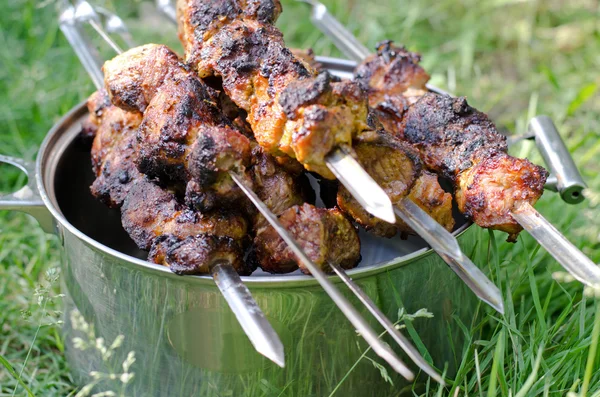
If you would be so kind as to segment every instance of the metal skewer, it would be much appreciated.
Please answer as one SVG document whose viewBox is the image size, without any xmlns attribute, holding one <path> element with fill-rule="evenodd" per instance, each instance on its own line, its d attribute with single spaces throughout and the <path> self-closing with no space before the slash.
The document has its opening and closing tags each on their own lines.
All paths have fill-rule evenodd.
<svg viewBox="0 0 600 397">
<path fill-rule="evenodd" d="M 364 319 L 340 292 L 321 269 L 311 261 L 287 230 L 280 223 L 277 218 L 251 189 L 246 186 L 242 180 L 234 173 L 230 173 L 232 178 L 276 231 L 296 256 L 299 261 L 306 267 L 321 286 L 361 335 L 378 355 L 392 366 L 392 368 L 409 380 L 414 379 L 414 375 L 388 346 L 384 342 L 379 339 L 377 335 Z"/>
<path fill-rule="evenodd" d="M 415 364 L 432 378 L 443 386 L 445 385 L 443 378 L 437 372 L 420 354 L 417 350 L 399 331 L 394 325 L 377 306 L 371 299 L 346 273 L 338 264 L 332 263 L 328 263 L 329 265 L 340 278 L 359 299 L 392 337 Z"/>
<path fill-rule="evenodd" d="M 177 23 L 176 10 L 176 9 L 171 0 L 156 0 L 156 6 L 158 10 L 172 22 L 176 24 Z"/>
<path fill-rule="evenodd" d="M 389 198 L 354 158 L 339 148 L 331 153 L 326 159 L 329 168 L 365 208 L 370 208 L 370 213 L 377 213 L 379 217 L 393 223 L 396 218 L 394 213 L 387 212 L 392 206 Z M 435 380 L 444 385 L 443 379 L 427 362 L 419 353 L 415 347 L 395 328 L 393 324 L 380 310 L 377 306 L 344 271 L 338 264 L 329 263 L 333 270 L 368 309 L 411 359 L 422 369 Z M 169 0 L 157 0 L 157 6 L 172 22 L 176 23 L 174 8 Z M 368 192 L 377 192 L 379 193 L 368 197 Z M 348 181 L 346 175 L 353 175 L 353 179 Z"/>
<path fill-rule="evenodd" d="M 353 157 L 342 149 L 336 148 L 329 154 L 325 158 L 327 166 L 341 183 L 347 188 L 350 193 L 359 203 L 364 208 L 373 215 L 390 223 L 395 223 L 396 220 L 391 200 L 387 194 Z"/>
<path fill-rule="evenodd" d="M 528 203 L 514 209 L 511 213 L 517 222 L 526 230 L 576 279 L 589 286 L 596 287 L 600 284 L 600 268 L 562 235 L 559 231 Z M 583 198 L 580 192 L 585 185 L 570 155 L 552 122 L 547 116 L 538 116 L 532 120 L 529 127 L 531 135 L 535 140 L 547 165 L 553 173 L 549 179 L 546 188 L 559 191 L 564 201 L 571 203 L 580 202 Z M 299 0 L 311 5 L 313 9 L 310 20 L 325 34 L 333 40 L 335 45 L 347 56 L 358 62 L 363 61 L 370 53 L 353 35 L 328 12 L 326 6 L 315 0 Z M 430 241 L 426 240 L 437 251 Z M 335 26 L 334 30 L 328 26 Z M 458 273 L 463 280 L 467 281 Z M 451 263 L 447 261 L 452 268 Z"/>
<path fill-rule="evenodd" d="M 211 272 L 215 283 L 224 297 L 242 328 L 257 351 L 281 367 L 285 366 L 284 349 L 282 342 L 234 268 L 228 263 L 220 262 L 213 265 Z M 85 66 L 98 64 L 99 59 L 86 44 L 78 24 L 81 20 L 77 19 L 77 9 L 70 5 L 64 7 L 59 19 L 60 27 L 80 59 Z M 98 89 L 102 89 L 104 85 L 101 69 L 91 70 L 90 76 Z M 97 25 L 103 38 L 114 48 L 119 48 L 98 23 Z M 94 12 L 93 8 L 87 8 L 86 2 L 79 2 L 83 5 L 85 13 Z M 89 22 L 98 22 L 92 18 Z M 78 15 L 85 15 L 80 12 Z"/>
<path fill-rule="evenodd" d="M 500 313 L 504 313 L 503 301 L 501 292 L 485 275 L 461 250 L 455 237 L 418 206 L 408 199 L 406 198 L 395 204 L 394 213 L 430 245 L 450 267 L 481 300 L 488 304 Z M 312 6 L 311 21 L 324 33 L 333 40 L 335 45 L 346 55 L 356 61 L 361 61 L 371 53 L 340 23 L 328 12 L 326 6 L 315 0 L 300 0 Z"/>
<path fill-rule="evenodd" d="M 556 228 L 528 203 L 524 203 L 510 213 L 519 224 L 537 240 L 539 244 L 545 248 L 575 279 L 587 285 L 594 287 L 600 286 L 600 268 L 560 233 Z"/>
</svg>

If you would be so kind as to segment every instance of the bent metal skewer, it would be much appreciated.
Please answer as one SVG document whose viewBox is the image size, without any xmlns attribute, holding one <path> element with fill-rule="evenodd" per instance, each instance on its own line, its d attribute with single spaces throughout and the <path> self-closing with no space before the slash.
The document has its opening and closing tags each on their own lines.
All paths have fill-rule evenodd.
<svg viewBox="0 0 600 397">
<path fill-rule="evenodd" d="M 211 272 L 215 282 L 246 334 L 257 351 L 274 362 L 281 367 L 285 366 L 284 349 L 282 342 L 234 268 L 229 263 L 219 262 L 212 267 Z M 95 13 L 92 7 L 86 2 L 80 2 L 77 9 L 67 4 L 60 16 L 60 27 L 98 89 L 103 89 L 103 77 L 101 69 L 101 62 L 97 54 L 93 52 L 85 39 L 78 21 L 89 18 L 94 22 L 93 28 L 101 33 L 102 38 L 110 42 L 113 49 L 119 48 L 109 37 L 94 17 Z"/>
<path fill-rule="evenodd" d="M 514 219 L 528 232 L 576 279 L 586 285 L 594 287 L 600 285 L 600 268 L 568 240 L 529 203 L 524 203 L 509 211 Z M 567 150 L 551 120 L 546 116 L 538 116 L 531 120 L 529 128 L 531 134 L 538 144 L 547 165 L 553 173 L 548 181 L 561 181 L 561 183 L 548 183 L 545 188 L 558 191 L 566 202 L 573 203 L 580 202 L 583 198 L 580 192 L 586 186 L 583 181 Z M 315 0 L 300 0 L 312 6 L 311 21 L 325 34 L 330 37 L 336 46 L 347 56 L 358 62 L 362 61 L 371 53 L 347 29 L 328 12 L 326 6 Z"/>
</svg>

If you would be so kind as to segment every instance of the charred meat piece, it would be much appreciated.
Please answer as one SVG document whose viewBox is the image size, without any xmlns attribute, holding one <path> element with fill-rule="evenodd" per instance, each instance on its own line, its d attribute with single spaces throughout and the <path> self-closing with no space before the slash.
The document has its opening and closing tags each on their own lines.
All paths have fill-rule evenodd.
<svg viewBox="0 0 600 397">
<path fill-rule="evenodd" d="M 294 206 L 300 206 L 308 199 L 310 188 L 308 180 L 302 173 L 302 169 L 290 172 L 277 162 L 276 158 L 267 153 L 256 143 L 253 151 L 251 172 L 254 181 L 255 191 L 259 197 L 275 215 L 279 215 Z M 282 261 L 282 257 L 278 255 L 272 256 L 271 241 L 263 236 L 265 232 L 269 233 L 274 231 L 263 216 L 258 213 L 253 214 L 254 247 L 252 253 L 252 261 L 264 270 L 269 272 L 284 273 L 293 271 L 299 268 L 295 260 L 290 261 L 287 257 Z M 284 244 L 282 239 L 278 243 Z"/>
<path fill-rule="evenodd" d="M 355 79 L 368 94 L 372 114 L 386 131 L 394 135 L 401 135 L 403 118 L 409 107 L 415 103 L 423 95 L 428 92 L 426 85 L 430 77 L 419 64 L 421 58 L 418 54 L 407 51 L 404 47 L 395 45 L 390 41 L 383 41 L 377 45 L 377 53 L 370 56 L 355 69 Z"/>
<path fill-rule="evenodd" d="M 369 103 L 371 107 L 375 107 L 381 103 L 385 102 L 387 98 L 394 98 L 400 96 L 404 98 L 420 97 L 427 91 L 426 84 L 430 77 L 419 64 L 421 58 L 419 54 L 411 52 L 400 46 L 395 46 L 392 41 L 383 41 L 377 45 L 377 52 L 366 59 L 355 69 L 355 78 L 369 95 Z"/>
<path fill-rule="evenodd" d="M 196 274 L 207 273 L 212 265 L 220 261 L 227 261 L 241 274 L 249 274 L 253 269 L 245 264 L 243 247 L 247 238 L 247 224 L 244 218 L 231 212 L 224 214 L 217 213 L 206 215 L 193 211 L 180 203 L 175 195 L 152 182 L 139 172 L 134 162 L 136 155 L 136 127 L 141 121 L 141 114 L 126 112 L 107 102 L 107 93 L 100 92 L 92 95 L 88 102 L 90 117 L 86 124 L 97 128 L 92 149 L 92 165 L 97 177 L 92 186 L 92 193 L 110 207 L 121 207 L 122 221 L 125 229 L 140 249 L 151 250 L 149 261 L 169 266 L 173 272 L 180 274 Z"/>
<path fill-rule="evenodd" d="M 106 205 L 112 208 L 117 208 L 121 206 L 128 192 L 133 180 L 141 177 L 134 161 L 137 157 L 137 146 L 136 133 L 141 120 L 141 115 L 124 111 L 116 106 L 110 104 L 106 92 L 101 91 L 93 94 L 88 101 L 88 108 L 91 113 L 87 124 L 95 127 L 95 137 L 91 149 L 93 171 L 97 177 L 91 187 L 91 191 L 94 196 Z"/>
<path fill-rule="evenodd" d="M 282 12 L 282 8 L 279 0 L 212 0 L 210 1 L 177 1 L 177 12 L 179 32 L 179 37 L 184 46 L 188 62 L 195 63 L 201 59 L 200 52 L 204 43 L 210 39 L 224 26 L 238 19 L 246 19 L 255 20 L 267 24 L 273 24 Z"/>
<path fill-rule="evenodd" d="M 358 160 L 365 169 L 386 192 L 390 198 L 393 204 L 398 204 L 406 195 L 447 229 L 452 230 L 454 223 L 451 211 L 451 196 L 442 190 L 435 176 L 421 172 L 421 163 L 418 156 L 418 152 L 408 144 L 393 137 L 382 129 L 369 135 L 363 134 L 360 141 L 355 142 L 354 147 Z M 340 186 L 337 197 L 337 203 L 340 208 L 367 230 L 384 237 L 392 237 L 399 231 L 404 234 L 413 234 L 412 230 L 402 222 L 393 225 L 383 221 L 367 213 L 344 187 Z"/>
<path fill-rule="evenodd" d="M 279 217 L 281 224 L 289 231 L 312 261 L 326 272 L 332 272 L 329 263 L 336 263 L 346 270 L 355 267 L 360 259 L 360 243 L 356 230 L 340 211 L 336 209 L 317 208 L 308 204 L 292 207 L 283 212 Z M 264 270 L 275 273 L 285 269 L 289 271 L 295 270 L 298 266 L 295 256 L 271 226 L 266 226 L 257 231 L 255 246 L 257 257 L 271 259 L 259 263 Z M 309 270 L 300 265 L 301 271 L 308 274 Z M 273 268 L 269 267 L 273 264 L 278 264 Z"/>
<path fill-rule="evenodd" d="M 203 234 L 184 237 L 183 238 L 172 235 L 163 235 L 155 240 L 150 251 L 149 260 L 169 267 L 174 273 L 182 275 L 189 274 L 209 274 L 213 266 L 221 263 L 231 264 L 240 275 L 250 275 L 254 269 L 247 266 L 244 262 L 242 252 L 238 243 L 230 238 L 219 237 Z"/>
<path fill-rule="evenodd" d="M 138 165 L 140 171 L 152 178 L 157 178 L 166 183 L 187 182 L 186 199 L 189 204 L 202 211 L 209 211 L 218 206 L 234 205 L 244 195 L 230 177 L 229 171 L 235 172 L 252 182 L 244 173 L 250 161 L 250 141 L 232 126 L 217 107 L 218 93 L 207 85 L 181 63 L 175 54 L 165 46 L 150 44 L 127 51 L 105 64 L 105 83 L 114 104 L 130 111 L 143 112 L 143 119 L 138 131 L 139 158 Z"/>
<path fill-rule="evenodd" d="M 243 217 L 234 213 L 216 213 L 204 215 L 192 210 L 179 203 L 175 195 L 142 177 L 134 182 L 121 208 L 122 223 L 125 230 L 139 247 L 144 250 L 150 250 L 149 261 L 170 267 L 173 272 L 179 274 L 206 274 L 218 260 L 226 260 L 241 274 L 249 274 L 253 270 L 243 262 L 244 243 L 247 238 L 247 223 Z"/>
<path fill-rule="evenodd" d="M 175 195 L 144 178 L 134 182 L 121 208 L 123 226 L 134 241 L 141 249 L 149 250 L 154 239 L 161 235 L 175 235 L 179 237 L 186 237 L 190 235 L 209 234 L 221 237 L 229 237 L 239 241 L 247 237 L 247 223 L 243 217 L 231 211 L 204 214 L 191 210 L 186 206 L 179 203 Z"/>
<path fill-rule="evenodd" d="M 199 10 L 214 9 L 213 2 L 205 0 L 180 0 L 178 4 L 180 37 L 186 50 L 186 61 L 197 70 L 201 77 L 218 76 L 222 78 L 224 90 L 233 101 L 246 112 L 256 140 L 270 153 L 277 156 L 284 154 L 295 158 L 309 170 L 314 171 L 330 179 L 335 178 L 324 163 L 324 157 L 336 146 L 350 146 L 354 136 L 366 129 L 367 103 L 361 89 L 353 82 L 334 83 L 326 73 L 319 74 L 304 61 L 296 56 L 285 46 L 281 32 L 273 24 L 280 10 L 279 4 L 265 8 L 278 11 L 270 13 L 265 18 L 254 12 L 257 4 L 276 3 L 258 0 L 254 2 L 232 2 L 241 9 L 237 12 L 218 12 L 219 18 L 208 18 L 200 24 L 198 20 L 211 15 L 198 16 Z"/>
<path fill-rule="evenodd" d="M 507 153 L 506 138 L 498 133 L 494 125 L 484 114 L 469 106 L 465 98 L 455 98 L 427 93 L 410 108 L 405 117 L 403 133 L 404 139 L 420 150 L 424 161 L 428 167 L 453 181 L 455 185 L 455 196 L 460 210 L 480 226 L 504 231 L 509 234 L 509 241 L 514 241 L 521 229 L 510 213 L 520 202 L 527 202 L 533 206 L 543 192 L 543 188 L 548 174 L 545 169 L 532 163 L 528 160 L 511 157 Z"/>
<path fill-rule="evenodd" d="M 509 213 L 519 202 L 526 201 L 533 205 L 542 194 L 547 172 L 525 159 L 514 158 L 506 154 L 507 150 L 506 139 L 500 134 L 486 115 L 469 106 L 465 98 L 456 98 L 428 93 L 425 85 L 430 76 L 418 65 L 420 57 L 388 42 L 384 42 L 378 46 L 377 54 L 370 57 L 355 70 L 355 77 L 369 93 L 369 102 L 378 120 L 388 131 L 417 148 L 426 167 L 453 182 L 459 210 L 480 226 L 508 232 L 510 241 L 514 241 L 521 228 Z"/>
</svg>

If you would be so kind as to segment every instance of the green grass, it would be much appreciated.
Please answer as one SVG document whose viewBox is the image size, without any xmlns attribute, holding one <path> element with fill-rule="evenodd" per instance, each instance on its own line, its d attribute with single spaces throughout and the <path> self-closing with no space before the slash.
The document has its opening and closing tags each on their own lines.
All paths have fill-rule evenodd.
<svg viewBox="0 0 600 397">
<path fill-rule="evenodd" d="M 468 96 L 470 103 L 491 115 L 500 128 L 519 134 L 525 131 L 527 120 L 534 114 L 552 115 L 590 186 L 589 200 L 580 206 L 565 205 L 555 194 L 547 193 L 536 207 L 597 263 L 599 259 L 600 218 L 598 214 L 600 183 L 600 139 L 600 102 L 598 98 L 600 59 L 600 19 L 598 3 L 592 0 L 562 1 L 493 0 L 355 1 L 329 0 L 324 3 L 371 48 L 378 40 L 392 38 L 423 54 L 423 62 L 436 84 L 455 93 Z M 505 243 L 499 234 L 490 249 L 490 274 L 502 288 L 506 301 L 506 316 L 500 316 L 482 305 L 473 323 L 464 326 L 468 341 L 457 376 L 444 391 L 430 384 L 428 394 L 484 396 L 503 395 L 562 395 L 587 389 L 589 395 L 600 395 L 600 360 L 597 348 L 600 320 L 594 299 L 583 297 L 581 285 L 554 282 L 551 274 L 561 268 L 526 234 L 514 245 Z M 57 282 L 49 281 L 45 271 L 59 266 L 58 241 L 44 234 L 30 217 L 15 213 L 1 213 L 0 224 L 0 355 L 15 371 L 0 369 L 0 396 L 12 395 L 18 383 L 13 374 L 23 373 L 16 395 L 25 395 L 25 384 L 35 396 L 64 396 L 75 391 L 64 357 L 56 321 L 61 307 Z M 0 3 L 0 152 L 32 160 L 44 135 L 57 119 L 94 89 L 58 29 L 53 5 L 40 7 L 38 1 L 14 0 Z M 308 21 L 308 10 L 302 5 L 286 0 L 280 24 L 290 45 L 314 48 L 317 54 L 338 55 L 334 48 Z M 1 192 L 8 192 L 25 183 L 22 176 L 2 166 Z M 174 44 L 173 30 L 168 28 L 169 36 L 159 31 L 146 32 L 139 23 L 133 29 L 137 37 Z M 540 157 L 529 143 L 514 149 L 540 163 Z M 118 5 L 121 12 L 133 17 L 138 4 Z"/>
</svg>

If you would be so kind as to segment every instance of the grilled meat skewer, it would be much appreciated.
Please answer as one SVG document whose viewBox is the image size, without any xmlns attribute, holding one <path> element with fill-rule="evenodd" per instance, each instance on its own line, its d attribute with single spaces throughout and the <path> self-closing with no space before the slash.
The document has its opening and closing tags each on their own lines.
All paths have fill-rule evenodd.
<svg viewBox="0 0 600 397">
<path fill-rule="evenodd" d="M 128 51 L 107 62 L 104 67 L 106 86 L 113 103 L 128 110 L 143 113 L 143 119 L 138 131 L 138 142 L 140 149 L 138 165 L 141 172 L 166 183 L 187 182 L 186 201 L 195 208 L 212 209 L 216 204 L 232 206 L 249 207 L 241 200 L 243 194 L 230 178 L 229 171 L 245 176 L 247 185 L 253 186 L 253 179 L 250 172 L 251 154 L 251 141 L 233 127 L 216 106 L 218 95 L 197 76 L 180 63 L 176 55 L 166 47 L 157 45 L 146 45 Z M 288 225 L 301 246 L 306 248 L 321 244 L 320 249 L 307 250 L 311 259 L 319 266 L 328 269 L 328 260 L 338 261 L 343 268 L 354 267 L 360 259 L 358 238 L 356 232 L 347 219 L 331 210 L 320 210 L 305 203 L 304 208 L 313 216 L 291 218 Z M 262 239 L 259 235 L 273 229 L 257 227 L 257 260 L 266 271 L 285 272 L 297 269 L 296 259 L 280 246 L 278 251 L 266 249 L 282 241 L 271 234 L 268 239 Z M 287 196 L 285 185 L 278 184 L 284 189 L 265 192 L 264 198 L 271 202 L 276 210 L 288 200 L 298 201 Z M 276 175 L 260 175 L 261 169 L 255 167 L 255 178 L 263 176 L 260 183 L 286 177 L 282 168 Z M 323 255 L 334 251 L 340 246 L 345 247 L 342 255 Z M 322 235 L 308 233 L 304 230 L 328 231 Z M 220 199 L 207 200 L 207 191 Z M 340 241 L 335 241 L 332 237 L 336 232 Z M 276 195 L 271 200 L 268 195 Z M 272 163 L 277 160 L 269 158 Z"/>
<path fill-rule="evenodd" d="M 366 121 L 366 99 L 357 85 L 351 82 L 332 82 L 327 73 L 319 75 L 304 61 L 296 56 L 285 46 L 281 32 L 273 24 L 281 11 L 279 0 L 262 0 L 249 3 L 231 0 L 207 1 L 185 0 L 178 3 L 179 35 L 186 51 L 186 62 L 196 69 L 201 77 L 218 76 L 222 77 L 224 90 L 233 101 L 248 114 L 248 119 L 258 143 L 270 153 L 277 155 L 285 154 L 297 159 L 309 170 L 314 171 L 330 179 L 335 178 L 325 163 L 325 157 L 336 147 L 351 147 L 353 137 L 367 128 Z"/>
<path fill-rule="evenodd" d="M 125 110 L 144 114 L 143 121 L 138 131 L 139 151 L 139 170 L 150 177 L 174 183 L 186 182 L 186 200 L 188 204 L 202 211 L 208 211 L 218 206 L 227 206 L 236 202 L 244 196 L 227 173 L 232 170 L 243 174 L 250 161 L 250 141 L 232 127 L 217 107 L 218 94 L 198 79 L 196 75 L 182 64 L 175 53 L 164 46 L 151 44 L 135 48 L 104 64 L 104 70 L 106 86 L 113 103 Z M 246 175 L 247 184 L 252 180 Z"/>
<path fill-rule="evenodd" d="M 180 274 L 208 274 L 212 262 L 227 261 L 241 274 L 249 274 L 253 270 L 243 262 L 243 247 L 247 234 L 247 223 L 243 217 L 233 214 L 214 214 L 205 216 L 188 209 L 177 200 L 176 196 L 149 180 L 137 170 L 135 162 L 138 153 L 136 131 L 141 121 L 141 115 L 128 112 L 110 104 L 106 92 L 99 91 L 93 94 L 88 101 L 90 116 L 85 128 L 96 130 L 92 150 L 92 164 L 97 177 L 91 187 L 92 194 L 110 207 L 121 208 L 123 226 L 139 248 L 150 252 L 149 260 L 169 267 L 174 272 Z"/>
<path fill-rule="evenodd" d="M 431 170 L 453 182 L 459 210 L 480 226 L 503 231 L 509 234 L 509 241 L 514 241 L 522 228 L 512 217 L 511 211 L 524 202 L 534 205 L 543 192 L 543 187 L 548 174 L 546 170 L 525 159 L 514 158 L 507 154 L 506 138 L 498 132 L 486 115 L 469 106 L 465 98 L 453 98 L 428 92 L 425 86 L 430 76 L 418 65 L 420 57 L 388 42 L 378 45 L 377 54 L 370 57 L 356 68 L 355 77 L 369 93 L 370 104 L 389 131 L 399 138 L 411 144 L 420 151 L 423 162 Z"/>
</svg>

